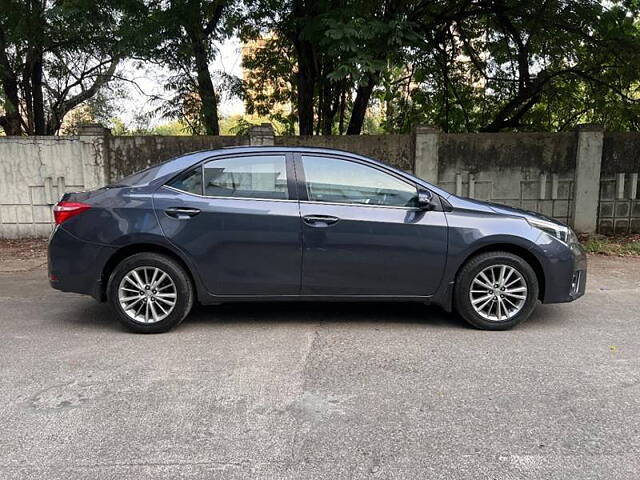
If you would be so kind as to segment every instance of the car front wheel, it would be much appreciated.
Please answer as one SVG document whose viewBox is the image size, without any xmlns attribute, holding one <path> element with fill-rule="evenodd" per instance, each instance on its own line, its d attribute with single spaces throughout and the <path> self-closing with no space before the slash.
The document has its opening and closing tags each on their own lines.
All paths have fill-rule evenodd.
<svg viewBox="0 0 640 480">
<path fill-rule="evenodd" d="M 477 328 L 491 330 L 505 330 L 511 328 L 527 319 L 533 311 L 537 303 L 539 289 L 537 277 L 531 266 L 522 258 L 508 252 L 487 252 L 474 257 L 466 263 L 459 273 L 455 286 L 454 299 L 456 310 L 466 321 Z"/>
<path fill-rule="evenodd" d="M 111 276 L 108 287 L 108 299 L 122 324 L 131 330 L 141 333 L 158 333 L 167 331 L 182 322 L 191 309 L 194 299 L 193 290 L 190 279 L 182 266 L 170 257 L 155 253 L 139 253 L 128 257 L 118 264 Z"/>
</svg>

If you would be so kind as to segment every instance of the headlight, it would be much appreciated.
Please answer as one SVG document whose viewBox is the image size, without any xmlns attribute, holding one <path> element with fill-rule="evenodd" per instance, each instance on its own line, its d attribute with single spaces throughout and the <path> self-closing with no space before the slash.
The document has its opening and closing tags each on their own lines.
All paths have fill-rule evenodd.
<svg viewBox="0 0 640 480">
<path fill-rule="evenodd" d="M 530 225 L 543 231 L 554 237 L 564 243 L 568 245 L 579 242 L 577 237 L 573 230 L 567 226 L 558 224 L 540 219 L 526 218 L 527 221 Z"/>
</svg>

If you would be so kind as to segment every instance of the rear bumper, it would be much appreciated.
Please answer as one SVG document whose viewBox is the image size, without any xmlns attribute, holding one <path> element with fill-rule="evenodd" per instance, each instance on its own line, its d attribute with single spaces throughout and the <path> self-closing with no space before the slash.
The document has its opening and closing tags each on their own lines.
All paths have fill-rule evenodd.
<svg viewBox="0 0 640 480">
<path fill-rule="evenodd" d="M 54 229 L 49 240 L 48 251 L 48 274 L 51 287 L 61 291 L 89 295 L 101 301 L 102 293 L 101 277 L 105 263 L 114 252 L 114 248 L 88 242 L 79 239 L 59 226 Z"/>
</svg>

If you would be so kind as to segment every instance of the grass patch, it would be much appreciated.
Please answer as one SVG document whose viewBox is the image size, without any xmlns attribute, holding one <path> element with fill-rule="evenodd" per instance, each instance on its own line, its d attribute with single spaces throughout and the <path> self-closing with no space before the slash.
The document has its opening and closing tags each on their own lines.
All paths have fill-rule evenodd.
<svg viewBox="0 0 640 480">
<path fill-rule="evenodd" d="M 615 256 L 640 256 L 640 235 L 625 235 L 607 236 L 595 235 L 586 237 L 580 239 L 583 245 L 588 253 Z"/>
</svg>

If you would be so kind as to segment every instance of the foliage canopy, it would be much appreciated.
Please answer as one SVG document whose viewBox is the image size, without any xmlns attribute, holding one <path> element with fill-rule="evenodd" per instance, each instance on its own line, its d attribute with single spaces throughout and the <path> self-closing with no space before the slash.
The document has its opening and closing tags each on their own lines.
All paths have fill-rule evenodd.
<svg viewBox="0 0 640 480">
<path fill-rule="evenodd" d="M 172 118 L 191 133 L 220 134 L 219 101 L 226 96 L 242 95 L 249 115 L 269 118 L 283 132 L 304 134 L 360 134 L 374 128 L 387 132 L 408 132 L 418 124 L 431 124 L 450 132 L 520 130 L 562 131 L 584 122 L 599 123 L 612 130 L 640 130 L 640 31 L 638 27 L 639 1 L 629 0 L 603 2 L 593 0 L 285 0 L 0 0 L 0 128 L 10 135 L 59 133 L 67 115 L 81 106 L 91 105 L 84 113 L 105 109 L 110 97 L 118 98 L 117 81 L 126 81 L 121 72 L 124 61 L 161 65 L 173 72 L 164 87 L 170 96 L 157 101 L 155 113 Z M 217 43 L 238 35 L 244 43 L 243 80 L 212 70 Z M 236 122 L 238 132 L 250 124 L 244 120 Z"/>
</svg>

